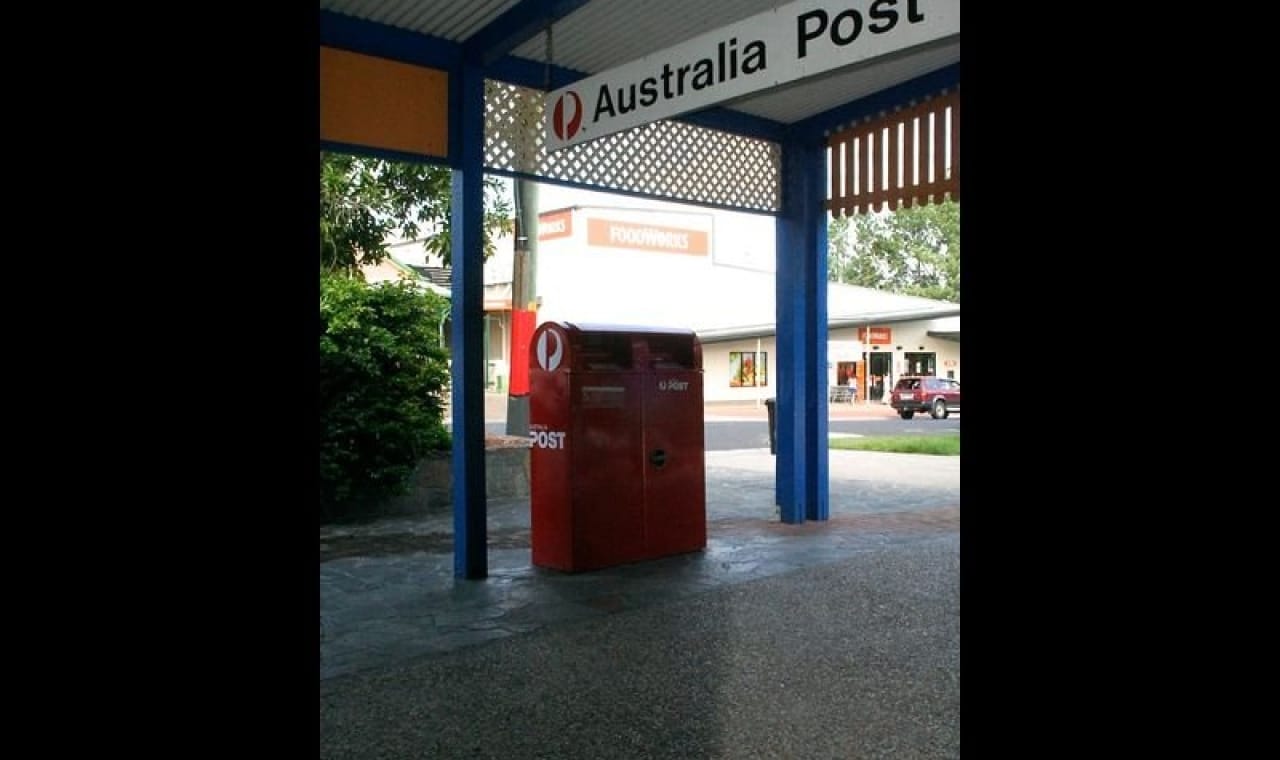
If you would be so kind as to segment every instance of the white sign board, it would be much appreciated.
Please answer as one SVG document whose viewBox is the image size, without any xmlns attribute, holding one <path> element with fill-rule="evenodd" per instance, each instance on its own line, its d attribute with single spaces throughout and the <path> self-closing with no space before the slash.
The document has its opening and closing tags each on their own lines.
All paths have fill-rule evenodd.
<svg viewBox="0 0 1280 760">
<path fill-rule="evenodd" d="M 959 35 L 959 0 L 799 0 L 743 20 L 548 93 L 544 103 L 547 148 L 553 151 L 653 121 L 693 111 L 761 90 Z"/>
</svg>

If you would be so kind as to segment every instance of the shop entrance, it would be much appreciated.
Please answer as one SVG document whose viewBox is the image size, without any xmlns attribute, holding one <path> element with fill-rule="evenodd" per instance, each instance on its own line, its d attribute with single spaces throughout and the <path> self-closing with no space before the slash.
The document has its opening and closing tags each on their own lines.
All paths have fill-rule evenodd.
<svg viewBox="0 0 1280 760">
<path fill-rule="evenodd" d="M 892 354 L 888 352 L 870 352 L 869 357 L 869 372 L 868 385 L 869 401 L 883 401 L 886 391 L 891 388 L 891 372 Z"/>
</svg>

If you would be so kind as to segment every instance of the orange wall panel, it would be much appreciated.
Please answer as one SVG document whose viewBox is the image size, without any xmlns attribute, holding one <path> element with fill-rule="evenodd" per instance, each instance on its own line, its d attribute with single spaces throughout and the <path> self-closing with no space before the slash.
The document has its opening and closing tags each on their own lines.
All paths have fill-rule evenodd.
<svg viewBox="0 0 1280 760">
<path fill-rule="evenodd" d="M 448 76 L 446 72 L 320 46 L 320 137 L 325 140 L 441 158 L 448 156 Z"/>
</svg>

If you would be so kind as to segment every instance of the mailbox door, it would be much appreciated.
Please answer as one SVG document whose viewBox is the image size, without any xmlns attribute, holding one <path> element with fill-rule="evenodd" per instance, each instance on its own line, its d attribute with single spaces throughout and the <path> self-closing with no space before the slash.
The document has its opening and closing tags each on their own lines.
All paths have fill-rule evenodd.
<svg viewBox="0 0 1280 760">
<path fill-rule="evenodd" d="M 645 527 L 650 557 L 698 550 L 706 546 L 705 467 L 704 445 L 703 382 L 701 370 L 656 370 L 645 377 L 644 443 Z"/>
<path fill-rule="evenodd" d="M 620 372 L 579 372 L 572 375 L 573 432 L 568 443 L 572 463 L 571 486 L 573 494 L 575 537 L 574 570 L 590 569 L 636 561 L 645 557 L 644 489 L 640 454 L 643 444 L 641 425 L 642 403 L 639 374 Z"/>
</svg>

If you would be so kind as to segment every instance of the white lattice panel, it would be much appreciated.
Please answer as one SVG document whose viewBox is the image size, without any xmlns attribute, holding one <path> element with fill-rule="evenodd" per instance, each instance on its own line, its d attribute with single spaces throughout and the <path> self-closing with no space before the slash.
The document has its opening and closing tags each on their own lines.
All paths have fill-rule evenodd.
<svg viewBox="0 0 1280 760">
<path fill-rule="evenodd" d="M 768 212 L 778 211 L 780 203 L 780 147 L 775 143 L 673 121 L 659 121 L 548 154 L 543 139 L 543 92 L 488 79 L 486 86 L 485 164 L 488 169 L 516 172 L 593 186 L 605 191 L 623 191 L 682 201 Z"/>
</svg>

